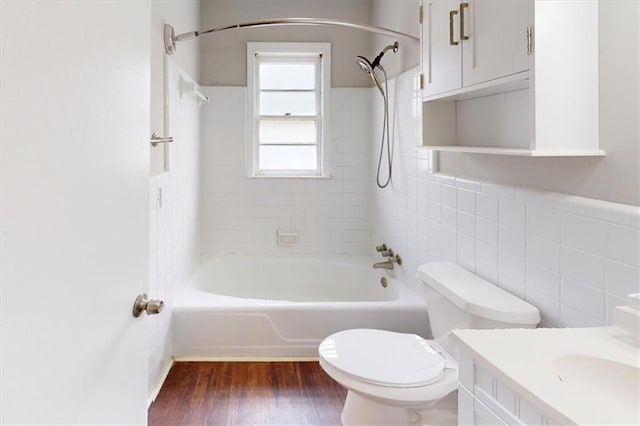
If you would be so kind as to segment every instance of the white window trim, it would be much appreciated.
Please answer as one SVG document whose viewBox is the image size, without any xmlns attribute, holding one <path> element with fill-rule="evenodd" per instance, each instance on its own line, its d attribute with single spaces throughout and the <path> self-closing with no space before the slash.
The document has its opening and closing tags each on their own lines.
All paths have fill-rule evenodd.
<svg viewBox="0 0 640 426">
<path fill-rule="evenodd" d="M 274 177 L 283 178 L 329 178 L 330 162 L 329 154 L 330 130 L 331 56 L 331 43 L 255 42 L 247 42 L 247 132 L 246 155 L 247 177 L 254 178 L 270 178 Z M 321 85 L 319 104 L 321 112 L 318 129 L 318 158 L 319 166 L 317 171 L 299 170 L 282 170 L 275 172 L 260 172 L 257 167 L 257 151 L 259 147 L 257 139 L 258 129 L 257 111 L 256 88 L 257 69 L 255 58 L 257 54 L 271 54 L 275 56 L 279 54 L 290 54 L 292 53 L 317 54 L 322 56 L 319 81 Z"/>
</svg>

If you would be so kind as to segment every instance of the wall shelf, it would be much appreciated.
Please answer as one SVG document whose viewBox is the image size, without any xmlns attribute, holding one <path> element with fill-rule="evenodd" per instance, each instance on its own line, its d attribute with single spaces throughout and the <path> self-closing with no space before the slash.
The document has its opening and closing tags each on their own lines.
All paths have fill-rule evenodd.
<svg viewBox="0 0 640 426">
<path fill-rule="evenodd" d="M 565 157 L 588 156 L 605 156 L 606 152 L 602 150 L 568 151 L 549 151 L 513 148 L 493 147 L 456 146 L 449 146 L 433 145 L 431 146 L 421 146 L 425 149 L 446 152 L 471 153 L 479 154 L 502 155 L 529 157 Z"/>
<path fill-rule="evenodd" d="M 199 85 L 193 81 L 184 77 L 183 75 L 180 75 L 179 80 L 179 90 L 181 99 L 185 94 L 191 93 L 198 98 L 201 103 L 208 103 L 209 99 L 202 91 Z"/>
<path fill-rule="evenodd" d="M 525 71 L 503 77 L 469 86 L 443 93 L 423 97 L 423 102 L 454 101 L 462 101 L 522 89 L 529 88 L 531 75 L 530 71 Z"/>
</svg>

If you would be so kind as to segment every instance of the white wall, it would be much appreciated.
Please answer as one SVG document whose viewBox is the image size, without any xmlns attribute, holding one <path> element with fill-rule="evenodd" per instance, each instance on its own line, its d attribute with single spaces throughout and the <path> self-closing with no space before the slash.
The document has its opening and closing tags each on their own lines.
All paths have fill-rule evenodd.
<svg viewBox="0 0 640 426">
<path fill-rule="evenodd" d="M 151 7 L 151 109 L 150 119 L 152 131 L 163 137 L 164 131 L 164 37 L 164 25 L 168 24 L 177 28 L 196 28 L 199 22 L 200 12 L 200 0 L 152 0 Z M 199 67 L 200 61 L 198 53 L 200 40 L 193 40 L 181 44 L 172 57 L 185 71 L 199 82 Z M 165 160 L 164 144 L 151 148 L 151 175 L 155 176 L 163 172 Z"/>
<path fill-rule="evenodd" d="M 172 356 L 170 329 L 172 306 L 179 289 L 196 266 L 199 256 L 199 239 L 197 228 L 199 221 L 199 110 L 198 103 L 192 95 L 178 96 L 178 73 L 197 79 L 199 64 L 197 40 L 181 45 L 177 52 L 170 57 L 171 64 L 168 79 L 170 83 L 165 94 L 165 58 L 162 35 L 164 22 L 177 26 L 196 27 L 199 17 L 199 0 L 176 0 L 172 1 L 153 1 L 151 11 L 152 20 L 151 47 L 151 129 L 161 135 L 172 136 L 175 142 L 169 146 L 161 145 L 152 149 L 152 167 L 154 167 L 154 153 L 156 161 L 150 184 L 150 236 L 149 297 L 163 299 L 166 307 L 162 313 L 148 318 L 151 325 L 148 348 L 149 354 L 148 390 L 150 399 L 154 398 L 170 366 Z M 165 152 L 170 166 L 168 172 L 164 173 Z M 157 200 L 161 190 L 161 203 Z M 165 123 L 165 111 L 169 119 Z"/>
<path fill-rule="evenodd" d="M 170 169 L 168 173 L 152 178 L 150 186 L 150 270 L 149 293 L 152 297 L 164 300 L 165 308 L 162 314 L 150 317 L 152 328 L 149 338 L 149 386 L 150 398 L 154 397 L 166 374 L 171 363 L 172 354 L 170 328 L 173 303 L 181 288 L 198 265 L 200 257 L 199 213 L 200 209 L 200 137 L 199 133 L 200 109 L 198 100 L 191 94 L 179 95 L 179 75 L 188 76 L 169 58 L 170 63 L 167 77 L 170 82 L 167 93 L 168 99 L 168 128 L 174 141 L 169 150 Z"/>
<path fill-rule="evenodd" d="M 205 89 L 212 102 L 203 107 L 202 126 L 202 201 L 203 205 L 202 236 L 204 253 L 209 256 L 239 254 L 286 255 L 366 255 L 370 242 L 369 186 L 372 174 L 369 166 L 372 146 L 369 136 L 369 108 L 371 89 L 347 88 L 331 90 L 332 117 L 331 128 L 331 140 L 326 142 L 332 159 L 331 179 L 247 178 L 245 161 L 246 109 L 247 96 L 245 87 L 209 87 Z M 276 244 L 276 233 L 279 228 L 299 230 L 301 242 L 293 247 L 281 247 Z"/>
<path fill-rule="evenodd" d="M 433 174 L 429 169 L 429 151 L 416 147 L 420 142 L 419 131 L 414 129 L 420 124 L 419 92 L 416 88 L 415 75 L 419 72 L 415 69 L 400 75 L 397 88 L 396 151 L 393 188 L 373 191 L 373 240 L 377 243 L 384 241 L 405 257 L 405 264 L 394 273 L 415 288 L 419 288 L 415 275 L 416 267 L 424 262 L 443 260 L 456 263 L 538 307 L 546 325 L 575 327 L 611 324 L 613 306 L 624 304 L 626 294 L 640 291 L 640 209 L 632 206 L 509 185 L 500 185 L 441 174 Z M 373 109 L 383 107 L 378 100 Z"/>
<path fill-rule="evenodd" d="M 246 86 L 246 41 L 265 41 L 332 42 L 332 87 L 367 87 L 371 85 L 369 77 L 355 65 L 354 58 L 358 55 L 367 56 L 371 46 L 371 35 L 362 31 L 341 28 L 311 27 L 279 27 L 230 30 L 201 38 L 201 82 L 205 85 L 236 86 Z M 369 24 L 371 6 L 368 0 L 202 0 L 200 29 L 207 29 L 242 22 L 271 18 L 306 17 L 345 20 Z M 194 27 L 176 27 L 178 33 L 196 30 Z M 179 48 L 191 42 L 179 43 Z"/>
<path fill-rule="evenodd" d="M 396 272 L 413 286 L 418 286 L 415 277 L 415 266 L 425 261 L 448 260 L 459 264 L 503 288 L 529 301 L 541 309 L 546 324 L 557 326 L 591 326 L 611 323 L 612 306 L 623 303 L 625 294 L 640 291 L 639 252 L 640 243 L 638 197 L 638 57 L 617 45 L 616 39 L 630 40 L 631 47 L 637 52 L 638 30 L 638 13 L 626 13 L 613 2 L 602 2 L 600 8 L 601 142 L 610 155 L 601 159 L 525 159 L 456 154 L 442 155 L 442 168 L 448 174 L 432 174 L 429 168 L 429 152 L 415 147 L 416 139 L 412 129 L 420 120 L 401 112 L 414 109 L 417 92 L 411 81 L 417 69 L 400 76 L 398 135 L 393 189 L 373 191 L 373 243 L 384 241 L 405 256 L 406 264 Z M 383 108 L 377 99 L 374 112 Z M 538 191 L 530 187 L 542 188 L 557 192 Z M 618 200 L 628 204 L 614 203 L 600 200 Z M 380 130 L 374 125 L 374 140 Z"/>
<path fill-rule="evenodd" d="M 383 242 L 403 258 L 403 266 L 395 268 L 392 274 L 422 295 L 421 289 L 416 277 L 417 267 L 426 261 L 426 257 L 419 255 L 427 252 L 426 240 L 427 230 L 424 223 L 419 224 L 416 208 L 417 200 L 418 182 L 428 178 L 428 151 L 417 148 L 422 141 L 421 122 L 422 103 L 420 93 L 417 89 L 417 70 L 409 71 L 389 81 L 389 87 L 393 148 L 393 182 L 385 189 L 376 188 L 373 178 L 369 184 L 372 189 L 372 245 L 379 245 Z M 383 108 L 383 101 L 376 89 L 371 89 L 375 99 L 370 108 L 373 118 L 373 139 L 375 146 L 372 161 L 372 168 L 377 164 L 381 127 L 381 116 Z"/>
<path fill-rule="evenodd" d="M 416 37 L 420 37 L 419 9 L 420 0 L 372 0 L 371 19 L 371 24 L 407 33 Z M 404 71 L 419 65 L 420 57 L 420 43 L 416 41 L 399 40 L 400 45 L 397 53 L 387 52 L 382 62 L 390 78 Z M 371 57 L 375 57 L 385 46 L 392 44 L 395 40 L 385 36 L 374 35 L 372 44 Z M 391 61 L 389 57 L 396 57 Z"/>
</svg>

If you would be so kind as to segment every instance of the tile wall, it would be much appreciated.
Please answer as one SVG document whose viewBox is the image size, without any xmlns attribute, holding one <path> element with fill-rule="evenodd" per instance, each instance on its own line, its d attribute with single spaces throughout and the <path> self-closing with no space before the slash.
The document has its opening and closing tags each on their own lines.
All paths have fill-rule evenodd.
<svg viewBox="0 0 640 426">
<path fill-rule="evenodd" d="M 205 89 L 212 102 L 202 109 L 202 201 L 201 234 L 203 251 L 206 256 L 245 254 L 276 255 L 369 255 L 374 245 L 385 242 L 404 258 L 404 265 L 392 272 L 419 293 L 421 288 L 416 278 L 417 267 L 426 261 L 443 260 L 455 262 L 512 293 L 529 301 L 541 310 L 545 324 L 552 326 L 593 326 L 611 323 L 612 306 L 624 303 L 625 294 L 640 291 L 639 252 L 640 213 L 637 207 L 536 190 L 433 173 L 431 152 L 420 147 L 422 138 L 421 104 L 416 68 L 390 81 L 389 88 L 393 122 L 394 166 L 392 187 L 380 191 L 374 182 L 380 138 L 383 101 L 376 89 L 333 89 L 330 151 L 333 159 L 332 179 L 246 179 L 244 154 L 246 89 L 241 87 L 210 87 Z M 280 247 L 276 242 L 277 229 L 297 229 L 301 240 L 295 247 Z"/>
<path fill-rule="evenodd" d="M 420 290 L 415 275 L 416 267 L 426 261 L 444 260 L 453 261 L 540 308 L 545 325 L 574 327 L 603 325 L 611 323 L 613 307 L 625 303 L 624 295 L 640 291 L 640 209 L 636 207 L 526 188 L 470 180 L 459 177 L 432 173 L 429 151 L 420 148 L 421 123 L 416 69 L 404 73 L 392 84 L 397 95 L 393 97 L 397 117 L 395 122 L 396 144 L 393 189 L 372 191 L 372 236 L 374 244 L 384 241 L 405 257 L 405 265 L 395 273 L 412 287 Z M 382 108 L 380 100 L 374 100 L 374 113 Z"/>
<path fill-rule="evenodd" d="M 242 254 L 279 256 L 298 255 L 364 255 L 369 251 L 371 222 L 370 213 L 370 135 L 369 106 L 371 93 L 370 89 L 344 88 L 332 88 L 332 116 L 328 149 L 331 156 L 331 179 L 319 179 L 247 178 L 245 160 L 246 108 L 247 96 L 245 87 L 208 87 L 204 89 L 212 102 L 202 107 L 202 195 L 203 211 L 201 236 L 204 256 L 218 256 Z M 277 229 L 299 231 L 299 242 L 291 247 L 279 246 L 276 241 Z"/>
<path fill-rule="evenodd" d="M 181 98 L 178 91 L 178 74 L 186 75 L 170 58 L 168 64 L 167 75 L 170 83 L 167 89 L 166 134 L 174 137 L 173 145 L 167 147 L 170 167 L 168 172 L 150 179 L 150 246 L 149 297 L 162 299 L 166 303 L 163 312 L 159 315 L 144 317 L 150 322 L 149 343 L 149 378 L 148 389 L 153 399 L 171 364 L 172 352 L 170 330 L 172 304 L 181 286 L 197 265 L 199 258 L 199 237 L 197 228 L 199 220 L 199 103 L 192 95 L 186 94 Z"/>
<path fill-rule="evenodd" d="M 371 201 L 372 223 L 372 244 L 378 245 L 384 242 L 403 258 L 403 266 L 395 268 L 392 274 L 416 290 L 420 290 L 416 277 L 417 266 L 426 261 L 425 256 L 419 256 L 419 252 L 426 253 L 426 230 L 421 223 L 418 228 L 417 201 L 417 182 L 427 178 L 429 167 L 428 151 L 417 149 L 422 139 L 421 111 L 422 105 L 418 89 L 417 70 L 411 70 L 389 81 L 390 117 L 392 129 L 391 139 L 395 141 L 393 145 L 393 178 L 391 184 L 385 189 L 377 189 L 374 176 L 369 183 L 372 193 Z M 374 136 L 372 140 L 374 154 L 372 160 L 372 169 L 376 171 L 380 146 L 380 137 L 382 122 L 383 100 L 377 89 L 371 89 L 374 96 L 371 109 Z M 382 169 L 382 178 L 387 177 L 384 165 Z"/>
</svg>

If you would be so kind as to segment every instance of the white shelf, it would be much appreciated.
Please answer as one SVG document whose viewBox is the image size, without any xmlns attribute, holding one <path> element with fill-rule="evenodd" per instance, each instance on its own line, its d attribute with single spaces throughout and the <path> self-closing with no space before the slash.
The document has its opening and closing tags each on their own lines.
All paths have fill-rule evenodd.
<svg viewBox="0 0 640 426">
<path fill-rule="evenodd" d="M 458 101 L 472 99 L 522 89 L 529 88 L 530 74 L 529 70 L 497 79 L 488 81 L 470 86 L 451 91 L 423 97 L 423 102 L 438 101 Z"/>
<path fill-rule="evenodd" d="M 588 156 L 605 156 L 606 152 L 602 150 L 567 151 L 549 151 L 513 148 L 493 147 L 454 146 L 421 146 L 425 149 L 448 152 L 467 153 L 498 155 L 520 156 L 527 157 L 565 157 Z"/>
<path fill-rule="evenodd" d="M 200 86 L 194 81 L 188 79 L 181 75 L 180 74 L 179 81 L 179 87 L 180 97 L 182 98 L 184 94 L 192 93 L 198 98 L 200 102 L 204 103 L 208 103 L 209 99 L 202 91 Z"/>
</svg>

